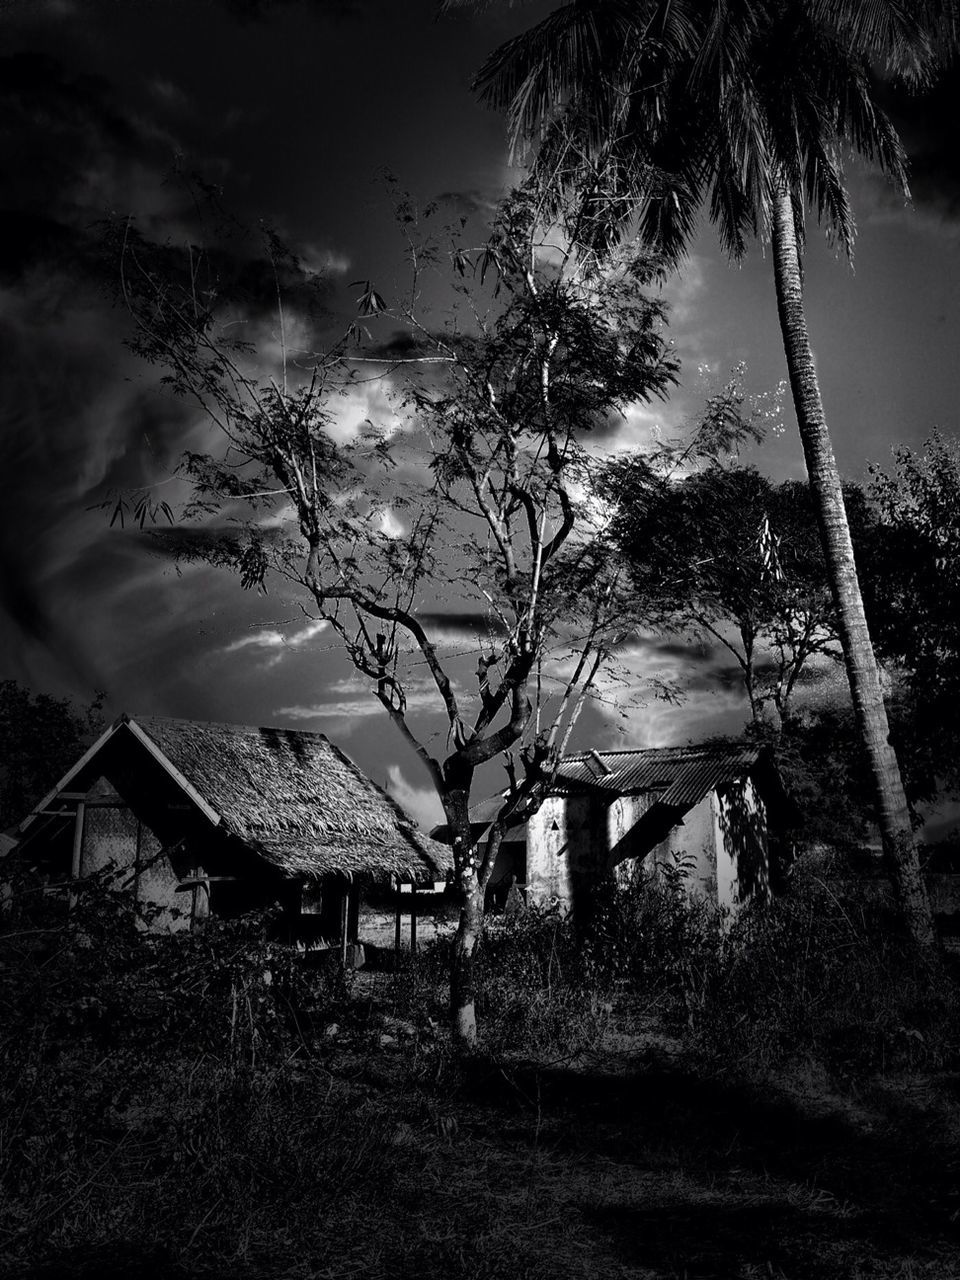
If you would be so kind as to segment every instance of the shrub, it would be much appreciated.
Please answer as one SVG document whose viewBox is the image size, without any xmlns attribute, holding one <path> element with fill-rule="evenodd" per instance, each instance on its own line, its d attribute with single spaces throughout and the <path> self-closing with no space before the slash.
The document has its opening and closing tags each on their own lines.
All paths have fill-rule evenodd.
<svg viewBox="0 0 960 1280">
<path fill-rule="evenodd" d="M 936 986 L 916 962 L 891 910 L 836 895 L 825 886 L 809 884 L 787 897 L 747 907 L 732 922 L 707 969 L 701 1010 L 692 1027 L 695 1044 L 716 1060 L 763 1074 L 798 1059 L 816 1060 L 838 1079 L 892 1069 L 937 1068 L 956 1055 L 957 993 L 948 978 Z"/>
<path fill-rule="evenodd" d="M 682 861 L 660 865 L 657 875 L 639 875 L 627 885 L 608 886 L 598 900 L 589 933 L 584 941 L 586 973 L 590 981 L 605 990 L 614 989 L 630 996 L 642 1013 L 659 1018 L 670 1031 L 679 1032 L 693 1027 L 701 1013 L 707 977 L 722 936 L 723 918 L 707 901 L 689 899 L 686 890 L 687 865 Z"/>
<path fill-rule="evenodd" d="M 591 970 L 573 919 L 554 908 L 528 907 L 523 911 L 491 921 L 480 944 L 477 957 L 478 1013 L 484 1045 L 492 1053 L 514 1050 L 549 1055 L 573 1053 L 595 1044 L 603 1030 L 606 991 Z"/>
<path fill-rule="evenodd" d="M 150 936 L 132 913 L 128 897 L 99 886 L 84 886 L 68 921 L 46 909 L 8 919 L 0 937 L 0 996 L 5 1012 L 3 1035 L 11 1044 L 42 1038 L 47 1056 L 74 1050 L 86 1043 L 101 1050 L 134 1049 L 160 1062 L 167 1058 L 208 1054 L 235 1065 L 253 1066 L 290 1055 L 312 1038 L 316 1019 L 336 999 L 336 976 L 305 972 L 290 949 L 269 941 L 271 921 L 267 915 L 231 921 L 209 920 L 199 931 Z"/>
</svg>

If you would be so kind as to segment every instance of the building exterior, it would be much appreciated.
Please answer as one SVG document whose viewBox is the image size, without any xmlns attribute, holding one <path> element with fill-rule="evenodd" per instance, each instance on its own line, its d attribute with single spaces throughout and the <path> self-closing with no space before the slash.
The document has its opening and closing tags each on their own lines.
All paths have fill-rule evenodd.
<svg viewBox="0 0 960 1280">
<path fill-rule="evenodd" d="M 745 900 L 769 892 L 771 868 L 771 819 L 774 830 L 786 809 L 786 797 L 768 751 L 744 744 L 718 745 L 626 751 L 591 751 L 563 760 L 552 792 L 526 827 L 508 832 L 490 884 L 495 901 L 508 879 L 524 885 L 528 904 L 556 903 L 575 912 L 586 909 L 597 885 L 606 879 L 625 883 L 637 875 L 663 876 L 663 867 L 676 867 L 689 895 L 733 912 Z"/>
<path fill-rule="evenodd" d="M 276 903 L 282 906 L 291 936 L 342 946 L 357 939 L 361 897 L 365 890 L 382 892 L 402 883 L 433 886 L 444 881 L 452 865 L 450 850 L 419 831 L 397 804 L 321 734 L 173 719 L 120 716 L 20 824 L 17 858 L 36 867 L 52 887 L 62 886 L 65 901 L 80 883 L 97 873 L 129 898 L 145 928 L 167 931 L 191 928 L 209 914 L 227 916 Z"/>
</svg>

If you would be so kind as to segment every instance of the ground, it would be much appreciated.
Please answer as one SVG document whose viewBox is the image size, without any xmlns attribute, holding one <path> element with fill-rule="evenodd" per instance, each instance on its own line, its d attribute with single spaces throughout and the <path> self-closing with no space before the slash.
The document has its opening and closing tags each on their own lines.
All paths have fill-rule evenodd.
<svg viewBox="0 0 960 1280">
<path fill-rule="evenodd" d="M 67 1203 L 51 1205 L 48 1231 L 4 1273 L 38 1280 L 283 1277 L 292 1280 L 396 1280 L 436 1276 L 528 1280 L 850 1280 L 960 1277 L 960 1074 L 889 1076 L 838 1085 L 799 1063 L 776 1084 L 747 1084 L 709 1072 L 653 1023 L 626 1009 L 614 1010 L 602 1039 L 590 1052 L 557 1062 L 510 1056 L 453 1064 L 439 1028 L 396 1017 L 378 997 L 375 979 L 356 976 L 350 1017 L 322 1028 L 320 1051 L 291 1063 L 282 1075 L 237 1084 L 215 1137 L 181 1142 L 182 1177 L 193 1189 L 178 1222 L 152 1217 L 150 1150 L 172 1105 L 182 1132 L 189 1083 L 153 1106 L 150 1088 L 124 1101 L 98 1173 L 109 1205 L 142 1183 L 144 1228 L 136 1242 L 127 1228 L 79 1231 Z M 73 1208 L 91 1192 L 80 1182 Z"/>
</svg>

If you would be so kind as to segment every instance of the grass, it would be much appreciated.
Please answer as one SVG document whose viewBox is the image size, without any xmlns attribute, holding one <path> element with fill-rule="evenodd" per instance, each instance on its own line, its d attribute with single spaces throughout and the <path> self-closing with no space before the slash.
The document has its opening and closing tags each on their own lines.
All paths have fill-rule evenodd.
<svg viewBox="0 0 960 1280">
<path fill-rule="evenodd" d="M 0 942 L 0 988 L 5 1014 L 0 1069 L 0 1272 L 27 1280 L 271 1277 L 305 1280 L 652 1278 L 667 1280 L 927 1280 L 960 1276 L 960 1066 L 948 993 L 921 991 L 889 936 L 848 915 L 824 920 L 822 904 L 800 900 L 731 929 L 681 910 L 670 894 L 609 903 L 593 941 L 575 938 L 559 917 L 533 915 L 490 936 L 482 958 L 486 1051 L 463 1061 L 451 1057 L 442 1028 L 443 954 L 430 952 L 391 975 L 352 974 L 345 983 L 287 971 L 283 954 L 238 928 L 150 947 L 102 914 L 71 938 L 52 934 L 39 950 L 13 929 Z M 844 1018 L 854 1019 L 864 1047 L 836 1049 Z"/>
<path fill-rule="evenodd" d="M 8 1273 L 35 1277 L 113 1275 L 400 1279 L 404 1277 L 712 1277 L 948 1277 L 959 1270 L 951 1145 L 874 1098 L 853 1114 L 841 1098 L 813 1113 L 787 1094 L 704 1081 L 683 1061 L 595 1059 L 547 1071 L 531 1063 L 504 1065 L 482 1060 L 446 1078 L 442 1089 L 425 1086 L 417 1055 L 399 1050 L 373 1052 L 352 1042 L 321 1063 L 303 1064 L 283 1077 L 215 1078 L 194 1063 L 191 1076 L 132 1100 L 99 1140 L 59 1161 L 53 1151 L 34 1156 L 36 1179 L 20 1241 L 7 1239 Z M 919 1112 L 930 1118 L 945 1101 L 939 1084 Z"/>
</svg>

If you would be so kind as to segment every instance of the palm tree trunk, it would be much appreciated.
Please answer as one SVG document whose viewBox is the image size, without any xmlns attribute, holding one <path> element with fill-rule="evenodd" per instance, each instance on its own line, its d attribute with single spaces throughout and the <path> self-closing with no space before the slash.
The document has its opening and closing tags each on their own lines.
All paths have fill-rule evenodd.
<svg viewBox="0 0 960 1280">
<path fill-rule="evenodd" d="M 792 392 L 811 489 L 817 512 L 828 573 L 839 616 L 841 640 L 855 714 L 869 761 L 877 802 L 877 811 L 885 859 L 907 930 L 923 962 L 940 963 L 933 918 L 920 871 L 918 854 L 896 754 L 889 741 L 889 729 L 878 668 L 865 617 L 839 475 L 826 423 L 813 355 L 808 338 L 803 302 L 801 266 L 790 193 L 782 186 L 774 200 L 772 239 L 778 309 Z"/>
</svg>

